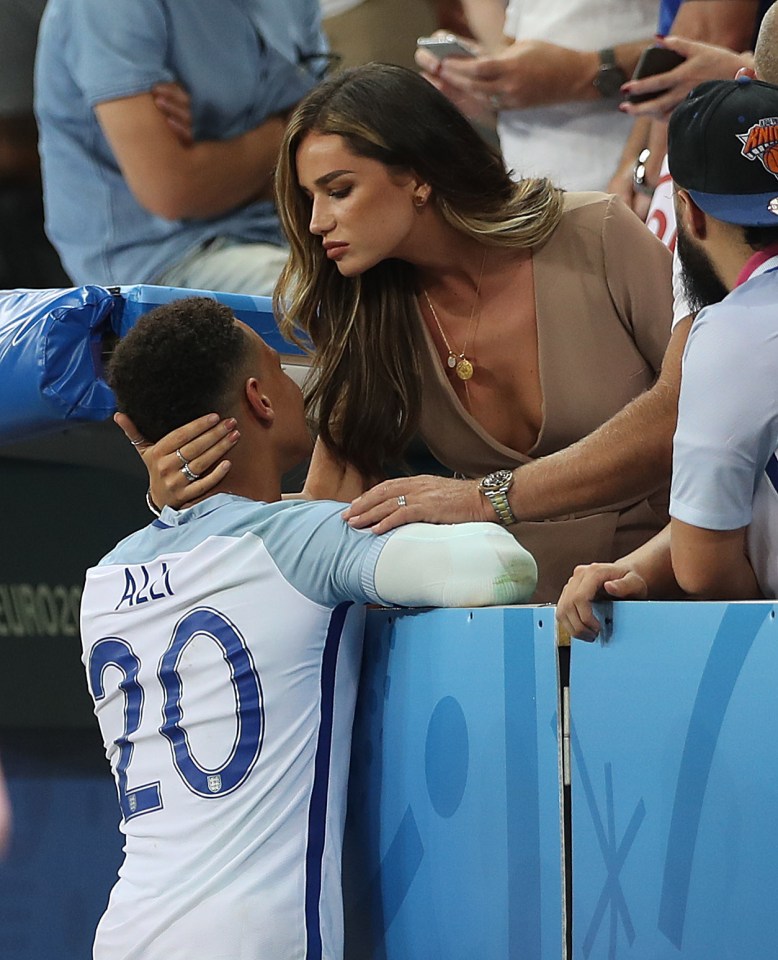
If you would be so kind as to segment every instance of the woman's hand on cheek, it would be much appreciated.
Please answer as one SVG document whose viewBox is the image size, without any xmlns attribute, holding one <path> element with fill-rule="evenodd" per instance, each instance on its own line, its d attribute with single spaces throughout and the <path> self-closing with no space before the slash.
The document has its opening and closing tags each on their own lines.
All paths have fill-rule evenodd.
<svg viewBox="0 0 778 960">
<path fill-rule="evenodd" d="M 171 432 L 155 443 L 146 441 L 127 414 L 116 413 L 114 419 L 141 456 L 149 474 L 151 499 L 160 508 L 166 505 L 179 508 L 204 496 L 220 482 L 229 471 L 232 463 L 224 458 L 240 437 L 234 418 L 221 419 L 218 414 L 205 415 Z"/>
<path fill-rule="evenodd" d="M 370 528 L 373 533 L 380 534 L 399 526 L 412 522 L 451 523 L 496 520 L 493 510 L 489 516 L 489 506 L 479 491 L 477 482 L 431 476 L 419 476 L 383 481 L 353 501 L 342 517 L 354 528 Z"/>
</svg>

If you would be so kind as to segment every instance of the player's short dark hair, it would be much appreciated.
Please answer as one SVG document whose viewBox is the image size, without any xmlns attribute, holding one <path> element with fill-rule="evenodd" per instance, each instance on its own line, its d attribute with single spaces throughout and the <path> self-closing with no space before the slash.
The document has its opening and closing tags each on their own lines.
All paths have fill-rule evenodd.
<svg viewBox="0 0 778 960">
<path fill-rule="evenodd" d="M 233 399 L 232 393 L 248 355 L 249 342 L 245 334 L 236 324 L 233 312 L 226 306 L 206 297 L 190 297 L 157 307 L 144 315 L 117 345 L 108 365 L 107 378 L 116 396 L 118 409 L 130 417 L 143 437 L 155 442 L 172 430 L 200 416 L 213 412 L 221 413 Z"/>
</svg>

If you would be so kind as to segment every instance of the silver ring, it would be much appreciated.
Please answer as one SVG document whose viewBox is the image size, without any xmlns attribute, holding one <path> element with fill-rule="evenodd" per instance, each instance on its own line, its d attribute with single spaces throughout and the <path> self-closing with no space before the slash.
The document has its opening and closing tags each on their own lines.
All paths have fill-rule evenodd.
<svg viewBox="0 0 778 960">
<path fill-rule="evenodd" d="M 186 478 L 190 483 L 195 481 L 199 479 L 201 475 L 196 473 L 192 471 L 188 463 L 185 463 L 180 471 Z"/>
<path fill-rule="evenodd" d="M 398 507 L 403 507 L 407 506 L 407 503 L 405 495 L 401 495 L 397 497 L 397 501 Z"/>
<path fill-rule="evenodd" d="M 177 448 L 175 452 L 180 461 L 185 468 L 189 465 L 189 461 L 185 458 L 180 449 L 181 448 Z"/>
<path fill-rule="evenodd" d="M 131 445 L 135 447 L 142 445 L 145 441 L 143 437 L 140 438 L 136 440 L 130 440 Z"/>
</svg>

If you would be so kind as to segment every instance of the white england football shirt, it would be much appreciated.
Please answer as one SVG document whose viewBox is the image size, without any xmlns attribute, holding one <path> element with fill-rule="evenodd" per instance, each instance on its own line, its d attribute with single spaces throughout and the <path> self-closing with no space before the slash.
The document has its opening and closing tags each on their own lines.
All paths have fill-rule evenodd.
<svg viewBox="0 0 778 960">
<path fill-rule="evenodd" d="M 352 530 L 340 520 L 341 504 L 297 501 L 266 504 L 220 494 L 179 513 L 166 508 L 159 520 L 125 540 L 88 574 L 82 604 L 83 656 L 106 751 L 117 780 L 126 857 L 95 937 L 96 960 L 190 960 L 198 955 L 213 960 L 334 960 L 342 955 L 341 847 L 352 720 L 359 667 L 364 601 L 380 602 L 372 576 L 386 538 Z"/>
</svg>

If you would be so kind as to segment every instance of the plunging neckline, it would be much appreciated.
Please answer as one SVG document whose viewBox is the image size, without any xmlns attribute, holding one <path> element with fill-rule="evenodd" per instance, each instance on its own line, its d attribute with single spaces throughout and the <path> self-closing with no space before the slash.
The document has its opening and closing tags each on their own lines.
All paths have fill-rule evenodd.
<svg viewBox="0 0 778 960">
<path fill-rule="evenodd" d="M 417 314 L 430 355 L 431 363 L 436 378 L 449 400 L 453 403 L 470 430 L 478 436 L 484 444 L 493 448 L 504 457 L 526 463 L 536 459 L 536 452 L 544 437 L 546 422 L 546 386 L 543 375 L 545 366 L 542 360 L 543 347 L 538 319 L 537 285 L 535 281 L 536 255 L 541 251 L 533 249 L 530 253 L 530 265 L 533 283 L 533 299 L 535 310 L 535 330 L 538 358 L 538 376 L 541 398 L 541 420 L 537 435 L 527 453 L 522 453 L 503 443 L 489 433 L 465 406 L 453 386 L 440 359 L 439 352 L 416 298 Z"/>
</svg>

